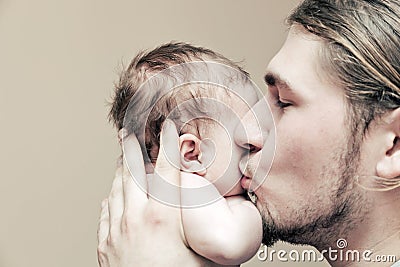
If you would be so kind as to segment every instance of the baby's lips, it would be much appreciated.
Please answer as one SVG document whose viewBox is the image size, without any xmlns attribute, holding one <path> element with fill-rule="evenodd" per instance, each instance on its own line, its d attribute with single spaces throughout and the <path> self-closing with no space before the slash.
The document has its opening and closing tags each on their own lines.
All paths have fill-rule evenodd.
<svg viewBox="0 0 400 267">
<path fill-rule="evenodd" d="M 246 176 L 242 176 L 241 181 L 241 185 L 244 189 L 248 190 L 250 188 L 251 182 L 251 178 L 250 178 Z"/>
</svg>

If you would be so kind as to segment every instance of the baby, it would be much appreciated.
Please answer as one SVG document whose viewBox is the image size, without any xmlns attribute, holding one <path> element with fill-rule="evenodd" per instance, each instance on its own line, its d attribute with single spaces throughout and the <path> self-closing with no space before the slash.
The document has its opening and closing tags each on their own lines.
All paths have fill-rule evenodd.
<svg viewBox="0 0 400 267">
<path fill-rule="evenodd" d="M 241 158 L 246 151 L 232 141 L 233 134 L 242 117 L 259 98 L 246 72 L 230 60 L 210 50 L 183 43 L 168 43 L 146 53 L 139 53 L 122 74 L 117 85 L 110 113 L 110 119 L 119 130 L 124 129 L 128 134 L 135 133 L 141 145 L 148 175 L 150 177 L 159 152 L 161 126 L 166 119 L 172 120 L 178 128 L 181 159 L 181 187 L 183 242 L 198 254 L 222 265 L 238 265 L 250 259 L 257 251 L 261 243 L 262 235 L 262 223 L 260 214 L 252 202 L 244 197 L 244 191 L 240 185 L 241 173 L 238 166 Z"/>
</svg>

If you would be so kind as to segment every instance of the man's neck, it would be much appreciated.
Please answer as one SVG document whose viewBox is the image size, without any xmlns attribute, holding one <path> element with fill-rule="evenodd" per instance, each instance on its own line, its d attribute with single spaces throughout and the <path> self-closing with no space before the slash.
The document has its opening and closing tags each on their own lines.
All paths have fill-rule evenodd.
<svg viewBox="0 0 400 267">
<path fill-rule="evenodd" d="M 337 249 L 338 259 L 334 260 L 327 258 L 331 265 L 335 267 L 349 266 L 353 267 L 364 266 L 391 266 L 395 262 L 400 260 L 400 227 L 399 222 L 400 220 L 398 211 L 393 209 L 395 204 L 387 202 L 375 202 L 375 208 L 372 208 L 361 223 L 352 229 L 351 232 L 346 233 L 346 244 L 337 242 L 332 245 L 332 249 Z M 359 260 L 356 258 L 359 254 Z M 340 253 L 342 256 L 340 259 Z"/>
</svg>

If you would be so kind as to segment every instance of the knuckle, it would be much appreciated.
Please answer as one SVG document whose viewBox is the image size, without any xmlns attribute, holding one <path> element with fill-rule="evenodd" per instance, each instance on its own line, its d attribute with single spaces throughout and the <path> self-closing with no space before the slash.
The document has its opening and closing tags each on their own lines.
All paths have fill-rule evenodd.
<svg viewBox="0 0 400 267">
<path fill-rule="evenodd" d="M 112 189 L 109 196 L 108 200 L 108 204 L 110 204 L 110 200 L 113 199 L 115 199 L 117 197 L 118 193 L 116 189 L 112 188 Z"/>
<path fill-rule="evenodd" d="M 118 245 L 119 236 L 115 231 L 111 230 L 106 240 L 107 246 L 112 247 L 114 247 L 117 243 Z"/>
<path fill-rule="evenodd" d="M 98 244 L 97 250 L 97 254 L 99 258 L 102 257 L 104 257 L 106 254 L 106 246 L 105 242 L 102 242 Z"/>
<path fill-rule="evenodd" d="M 101 203 L 101 209 L 104 209 L 108 203 L 108 198 L 104 198 Z"/>
<path fill-rule="evenodd" d="M 107 254 L 104 252 L 98 252 L 98 262 L 100 267 L 104 267 L 109 266 L 107 258 Z"/>
<path fill-rule="evenodd" d="M 123 233 L 126 233 L 131 232 L 132 229 L 136 228 L 136 227 L 138 223 L 133 215 L 134 214 L 128 213 L 124 213 L 122 217 L 121 224 L 121 229 Z"/>
<path fill-rule="evenodd" d="M 163 224 L 166 224 L 166 219 L 163 213 L 163 212 L 150 207 L 145 210 L 145 218 L 144 218 L 146 222 L 147 223 L 154 226 L 159 226 Z"/>
<path fill-rule="evenodd" d="M 100 257 L 104 252 L 103 246 L 101 245 L 100 244 L 97 248 L 97 255 Z"/>
<path fill-rule="evenodd" d="M 113 245 L 115 240 L 114 235 L 113 235 L 110 233 L 107 238 L 106 240 L 107 246 L 111 246 Z"/>
</svg>

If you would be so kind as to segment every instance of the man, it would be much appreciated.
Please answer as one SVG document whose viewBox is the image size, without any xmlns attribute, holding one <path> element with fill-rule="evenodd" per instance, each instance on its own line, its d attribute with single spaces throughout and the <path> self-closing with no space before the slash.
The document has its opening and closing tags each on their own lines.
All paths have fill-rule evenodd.
<svg viewBox="0 0 400 267">
<path fill-rule="evenodd" d="M 278 240 L 315 246 L 333 266 L 353 266 L 378 265 L 376 255 L 394 255 L 400 260 L 400 150 L 400 2 L 392 0 L 305 0 L 289 17 L 290 30 L 285 44 L 269 64 L 265 78 L 268 88 L 265 98 L 271 106 L 276 129 L 276 153 L 271 169 L 263 164 L 269 148 L 271 133 L 262 137 L 252 131 L 255 122 L 250 118 L 242 119 L 247 131 L 237 131 L 235 141 L 250 150 L 249 162 L 241 164 L 245 176 L 241 182 L 243 187 L 254 191 L 258 199 L 257 206 L 264 220 L 264 244 L 271 245 Z M 99 260 L 101 266 L 202 266 L 209 264 L 186 248 L 181 241 L 179 229 L 179 211 L 153 201 L 136 188 L 126 169 L 121 167 L 125 171 L 125 175 L 117 174 L 110 197 L 104 204 L 99 230 Z M 355 262 L 335 259 L 326 254 L 330 247 L 337 249 L 337 239 L 344 239 L 348 242 L 343 252 L 372 250 L 374 254 Z M 145 177 L 138 150 L 126 152 L 126 160 L 137 162 L 138 169 L 131 170 L 134 177 Z M 162 175 L 175 182 L 179 179 L 179 174 L 164 159 L 157 168 Z M 174 150 L 176 133 L 170 124 L 164 132 L 170 143 L 166 144 Z M 265 103 L 261 102 L 253 108 L 259 118 L 264 118 Z M 269 132 L 271 127 L 269 122 L 260 120 L 263 132 Z M 259 186 L 254 185 L 269 171 L 267 180 Z M 137 146 L 133 137 L 125 141 Z M 380 266 L 389 266 L 394 263 L 384 262 Z M 260 160 L 259 167 L 253 164 Z"/>
</svg>

